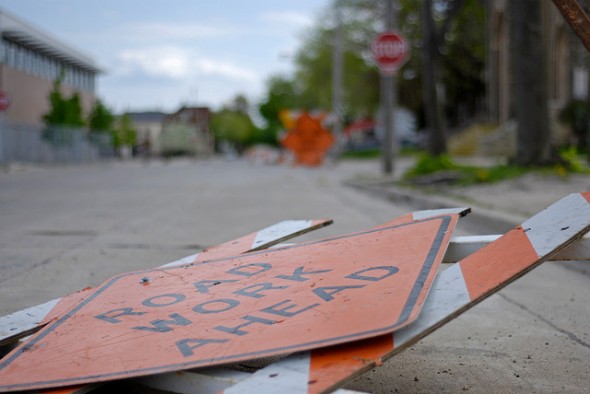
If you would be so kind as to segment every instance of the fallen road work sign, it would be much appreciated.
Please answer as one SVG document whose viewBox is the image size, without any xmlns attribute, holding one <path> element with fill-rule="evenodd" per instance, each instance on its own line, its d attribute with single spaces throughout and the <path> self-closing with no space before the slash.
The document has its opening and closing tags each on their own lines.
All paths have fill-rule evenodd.
<svg viewBox="0 0 590 394">
<path fill-rule="evenodd" d="M 417 318 L 443 257 L 459 215 L 451 213 L 325 240 L 225 258 L 202 261 L 176 267 L 142 271 L 116 276 L 84 296 L 82 301 L 47 325 L 27 342 L 0 361 L 0 391 L 41 389 L 141 376 L 303 351 L 387 334 L 406 326 Z"/>
</svg>

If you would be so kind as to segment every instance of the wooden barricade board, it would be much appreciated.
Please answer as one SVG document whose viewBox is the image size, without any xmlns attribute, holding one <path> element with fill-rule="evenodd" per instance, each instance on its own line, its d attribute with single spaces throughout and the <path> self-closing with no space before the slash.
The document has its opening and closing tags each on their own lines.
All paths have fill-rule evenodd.
<svg viewBox="0 0 590 394">
<path fill-rule="evenodd" d="M 458 215 L 446 215 L 316 242 L 166 269 L 149 270 L 117 276 L 109 280 L 62 317 L 50 323 L 28 342 L 4 358 L 0 364 L 0 390 L 28 390 L 95 382 L 219 364 L 316 348 L 389 333 L 410 323 L 417 317 L 448 243 Z"/>
</svg>

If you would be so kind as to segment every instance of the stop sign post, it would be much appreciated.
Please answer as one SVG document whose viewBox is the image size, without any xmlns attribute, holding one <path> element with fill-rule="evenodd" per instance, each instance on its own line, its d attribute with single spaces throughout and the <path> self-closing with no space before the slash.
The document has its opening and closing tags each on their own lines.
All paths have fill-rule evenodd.
<svg viewBox="0 0 590 394">
<path fill-rule="evenodd" d="M 403 36 L 392 30 L 395 24 L 393 1 L 388 1 L 388 9 L 386 22 L 389 30 L 376 36 L 372 43 L 371 49 L 373 58 L 380 68 L 381 82 L 380 104 L 383 116 L 382 123 L 384 132 L 382 146 L 383 170 L 384 174 L 389 175 L 393 173 L 393 154 L 396 149 L 394 147 L 395 141 L 393 123 L 393 110 L 396 105 L 395 88 L 395 75 L 398 69 L 404 64 L 408 57 L 409 49 L 407 42 Z"/>
<path fill-rule="evenodd" d="M 371 47 L 373 57 L 379 66 L 380 70 L 383 75 L 389 76 L 394 75 L 397 70 L 406 62 L 409 52 L 409 47 L 405 38 L 399 33 L 392 31 L 387 31 L 376 36 Z"/>
</svg>

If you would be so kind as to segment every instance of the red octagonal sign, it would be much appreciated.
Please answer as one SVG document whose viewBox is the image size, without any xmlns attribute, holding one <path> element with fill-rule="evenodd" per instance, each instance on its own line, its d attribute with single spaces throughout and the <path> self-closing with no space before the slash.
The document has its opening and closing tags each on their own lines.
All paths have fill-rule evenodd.
<svg viewBox="0 0 590 394">
<path fill-rule="evenodd" d="M 9 95 L 5 92 L 4 91 L 0 91 L 0 111 L 4 111 L 5 110 L 9 107 L 11 102 L 10 99 Z"/>
<path fill-rule="evenodd" d="M 409 52 L 409 47 L 407 41 L 401 34 L 391 31 L 379 34 L 374 40 L 372 44 L 372 54 L 374 59 L 378 64 L 382 73 L 386 75 L 392 75 L 406 62 Z"/>
</svg>

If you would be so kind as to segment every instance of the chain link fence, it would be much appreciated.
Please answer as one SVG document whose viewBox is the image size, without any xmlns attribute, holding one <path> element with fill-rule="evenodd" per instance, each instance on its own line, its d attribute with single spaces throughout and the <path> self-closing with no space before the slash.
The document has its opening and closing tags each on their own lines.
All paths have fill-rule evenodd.
<svg viewBox="0 0 590 394">
<path fill-rule="evenodd" d="M 5 166 L 15 162 L 30 163 L 51 163 L 76 164 L 113 158 L 115 154 L 111 135 L 100 133 L 91 133 L 83 129 L 54 127 L 50 128 L 19 124 L 0 119 L 0 165 Z"/>
</svg>

